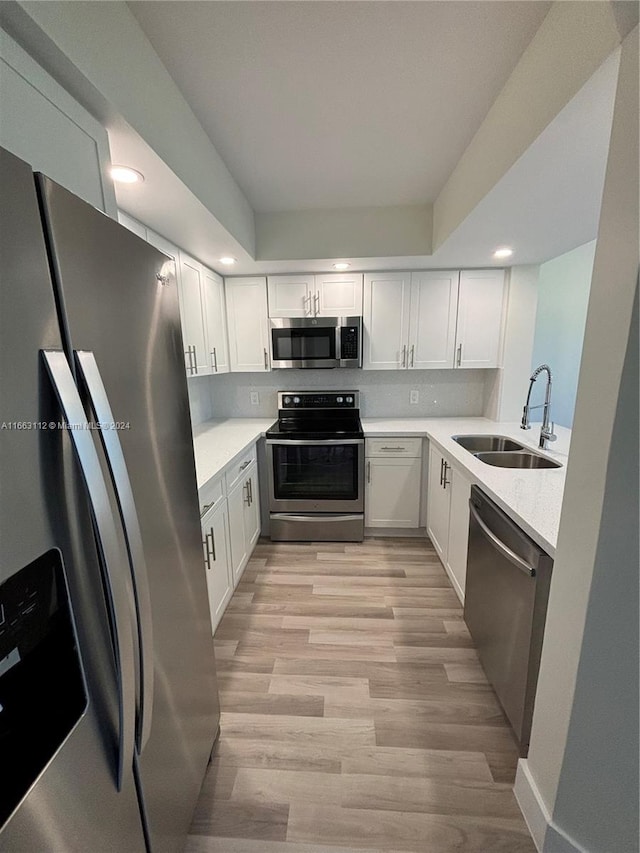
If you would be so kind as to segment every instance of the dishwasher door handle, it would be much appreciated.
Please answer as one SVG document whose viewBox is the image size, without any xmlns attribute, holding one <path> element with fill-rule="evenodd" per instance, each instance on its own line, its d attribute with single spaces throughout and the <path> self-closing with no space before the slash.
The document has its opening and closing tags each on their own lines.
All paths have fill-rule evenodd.
<svg viewBox="0 0 640 853">
<path fill-rule="evenodd" d="M 531 566 L 503 543 L 490 529 L 481 518 L 477 510 L 471 501 L 469 505 L 471 514 L 479 526 L 482 532 L 497 551 L 519 569 L 532 578 L 536 576 L 536 569 Z"/>
</svg>

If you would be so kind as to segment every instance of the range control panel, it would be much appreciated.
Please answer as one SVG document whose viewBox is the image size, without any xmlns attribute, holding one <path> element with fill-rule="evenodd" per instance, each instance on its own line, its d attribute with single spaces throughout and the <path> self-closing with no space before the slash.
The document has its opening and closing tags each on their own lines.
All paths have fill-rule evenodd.
<svg viewBox="0 0 640 853">
<path fill-rule="evenodd" d="M 283 410 L 314 409 L 359 409 L 359 391 L 303 392 L 289 392 L 278 392 L 278 409 Z"/>
</svg>

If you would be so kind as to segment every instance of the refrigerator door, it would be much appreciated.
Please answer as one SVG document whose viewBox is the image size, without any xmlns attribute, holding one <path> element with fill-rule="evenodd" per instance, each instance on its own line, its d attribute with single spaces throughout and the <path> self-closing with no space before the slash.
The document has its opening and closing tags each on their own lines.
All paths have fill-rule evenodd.
<svg viewBox="0 0 640 853">
<path fill-rule="evenodd" d="M 140 786 L 153 853 L 182 850 L 217 731 L 219 710 L 201 538 L 193 449 L 178 303 L 173 262 L 133 234 L 49 180 L 41 179 L 42 197 L 54 265 L 58 298 L 65 316 L 67 349 L 74 351 L 79 380 L 87 376 L 96 407 L 104 411 L 97 398 L 104 396 L 114 419 L 131 489 L 131 500 L 119 495 L 123 521 L 134 531 L 139 528 L 146 569 L 151 616 L 154 668 L 151 701 L 143 682 L 140 695 L 146 719 L 138 729 Z M 118 460 L 109 459 L 113 471 Z"/>
<path fill-rule="evenodd" d="M 145 844 L 133 772 L 129 758 L 119 770 L 121 745 L 131 758 L 131 714 L 122 713 L 120 695 L 134 684 L 131 667 L 118 668 L 114 654 L 108 579 L 103 578 L 85 484 L 68 430 L 56 428 L 63 416 L 40 350 L 53 350 L 59 357 L 62 347 L 34 180 L 30 167 L 0 148 L 0 465 L 2 472 L 0 495 L 0 603 L 3 607 L 0 629 L 0 764 L 3 776 L 0 827 L 0 850 L 14 852 L 42 850 L 70 853 L 129 851 L 144 853 Z M 126 562 L 125 544 L 112 523 L 108 549 L 122 565 Z M 119 610 L 120 645 L 132 649 L 131 625 L 128 611 Z M 106 497 L 104 480 L 93 486 Z M 121 602 L 124 590 L 114 596 Z"/>
</svg>

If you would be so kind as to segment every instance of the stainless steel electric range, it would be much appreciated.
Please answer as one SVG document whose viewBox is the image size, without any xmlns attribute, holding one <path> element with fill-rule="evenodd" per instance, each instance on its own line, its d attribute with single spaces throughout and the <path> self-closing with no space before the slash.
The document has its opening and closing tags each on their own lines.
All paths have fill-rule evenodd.
<svg viewBox="0 0 640 853">
<path fill-rule="evenodd" d="M 278 421 L 265 433 L 269 471 L 270 533 L 272 541 L 362 541 L 364 537 L 364 436 L 359 415 L 359 393 L 354 391 L 297 392 L 278 392 Z"/>
</svg>

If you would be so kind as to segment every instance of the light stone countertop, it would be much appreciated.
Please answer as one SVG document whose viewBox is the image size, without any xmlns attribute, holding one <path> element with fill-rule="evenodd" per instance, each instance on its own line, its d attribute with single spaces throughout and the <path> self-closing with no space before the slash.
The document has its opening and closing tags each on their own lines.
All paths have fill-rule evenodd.
<svg viewBox="0 0 640 853">
<path fill-rule="evenodd" d="M 194 428 L 194 448 L 198 489 L 215 476 L 259 439 L 274 422 L 276 418 L 231 418 L 227 419 L 217 419 L 206 421 Z"/>
<path fill-rule="evenodd" d="M 535 423 L 529 431 L 520 430 L 518 423 L 502 423 L 483 418 L 460 417 L 456 418 L 363 418 L 362 423 L 366 437 L 405 436 L 425 437 L 434 442 L 445 452 L 472 483 L 476 484 L 500 506 L 542 547 L 554 557 L 564 488 L 571 431 L 562 427 L 555 428 L 558 439 L 549 450 L 539 451 L 538 444 L 540 425 Z M 275 418 L 230 418 L 205 421 L 194 429 L 194 446 L 198 489 L 218 474 L 259 439 L 274 422 Z M 451 439 L 456 434 L 492 434 L 510 437 L 531 448 L 562 463 L 562 467 L 555 469 L 509 469 L 493 467 L 481 462 Z"/>
<path fill-rule="evenodd" d="M 570 429 L 555 427 L 558 439 L 542 452 L 538 447 L 540 424 L 533 424 L 530 431 L 521 430 L 519 423 L 502 423 L 483 418 L 464 418 L 402 418 L 394 419 L 366 418 L 362 420 L 365 437 L 386 436 L 425 436 L 438 445 L 473 484 L 477 485 L 506 512 L 528 535 L 551 555 L 555 555 L 571 434 Z M 454 441 L 451 436 L 459 434 L 495 434 L 513 438 L 526 446 L 561 463 L 562 468 L 544 469 L 511 469 L 494 467 L 480 461 Z"/>
</svg>

